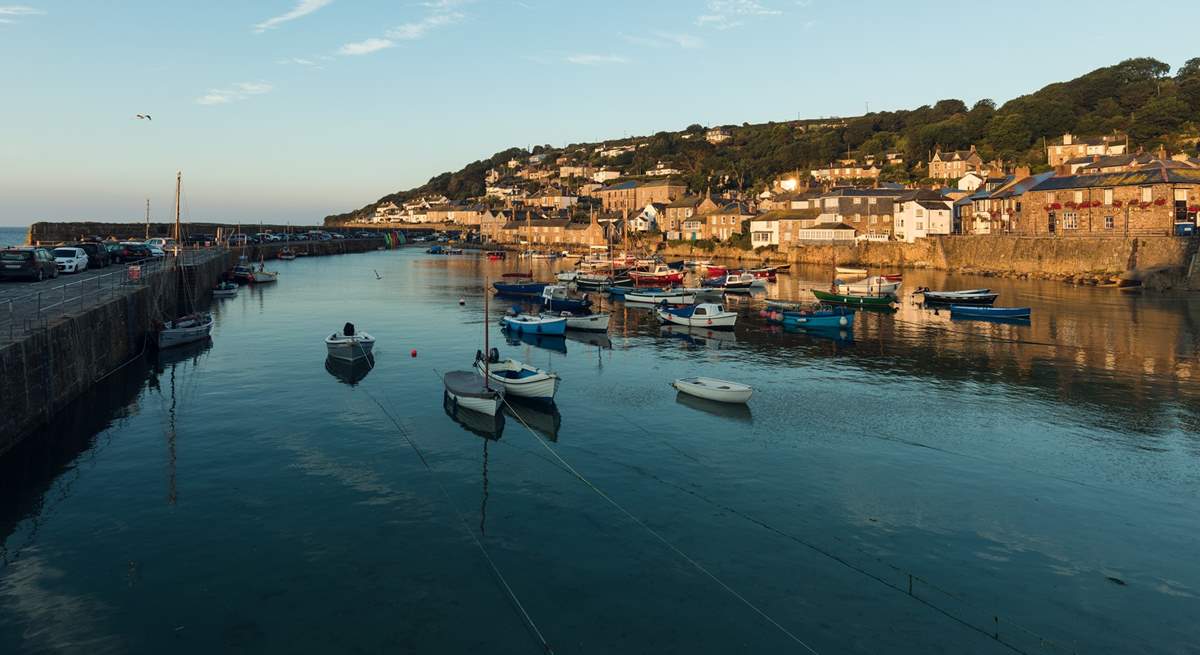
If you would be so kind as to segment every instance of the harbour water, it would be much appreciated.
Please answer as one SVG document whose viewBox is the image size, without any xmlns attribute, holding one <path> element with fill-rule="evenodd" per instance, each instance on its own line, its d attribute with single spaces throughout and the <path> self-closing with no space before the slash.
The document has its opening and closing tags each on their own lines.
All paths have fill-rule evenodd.
<svg viewBox="0 0 1200 655">
<path fill-rule="evenodd" d="M 904 302 L 896 314 L 860 313 L 852 332 L 810 335 L 767 326 L 750 300 L 730 301 L 743 315 L 732 334 L 662 330 L 648 311 L 616 304 L 610 336 L 506 342 L 496 323 L 508 303 L 494 302 L 486 326 L 482 307 L 485 279 L 527 265 L 406 250 L 275 263 L 281 281 L 217 303 L 213 343 L 124 368 L 52 426 L 0 462 L 0 653 L 255 652 L 539 653 L 539 632 L 557 653 L 1074 653 L 1193 653 L 1200 642 L 1200 524 L 1199 299 L 1182 294 L 1126 295 L 1115 290 L 907 271 L 905 287 L 993 287 L 1004 304 L 1033 306 L 1031 325 L 960 322 Z M 443 406 L 440 372 L 469 368 L 486 330 L 501 354 L 557 371 L 563 378 L 556 410 L 520 408 L 500 426 L 455 421 Z M 348 320 L 377 338 L 375 367 L 364 371 L 326 370 L 323 338 Z M 679 398 L 668 382 L 691 374 L 745 381 L 757 389 L 746 409 Z M 789 298 L 828 284 L 827 271 L 798 269 L 767 292 Z"/>
</svg>

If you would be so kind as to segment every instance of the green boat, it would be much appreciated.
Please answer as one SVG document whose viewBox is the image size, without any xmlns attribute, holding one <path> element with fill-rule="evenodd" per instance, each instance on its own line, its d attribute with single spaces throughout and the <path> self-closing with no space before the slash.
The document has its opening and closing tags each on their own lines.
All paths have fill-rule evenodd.
<svg viewBox="0 0 1200 655">
<path fill-rule="evenodd" d="M 847 295 L 834 293 L 813 289 L 812 292 L 816 298 L 822 302 L 826 303 L 860 307 L 890 307 L 895 300 L 894 296 L 889 295 L 877 296 Z"/>
</svg>

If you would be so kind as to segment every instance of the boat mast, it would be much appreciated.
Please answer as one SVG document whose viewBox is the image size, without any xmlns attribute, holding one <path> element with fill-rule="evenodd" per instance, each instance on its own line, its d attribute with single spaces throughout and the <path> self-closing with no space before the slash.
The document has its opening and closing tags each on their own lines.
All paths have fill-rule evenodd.
<svg viewBox="0 0 1200 655">
<path fill-rule="evenodd" d="M 484 297 L 484 317 L 483 326 L 485 343 L 484 341 L 484 385 L 485 389 L 490 389 L 489 384 L 489 367 L 490 353 L 488 329 L 488 314 L 490 293 L 488 291 L 490 284 L 489 279 L 485 276 Z"/>
<path fill-rule="evenodd" d="M 150 200 L 148 197 L 146 200 L 145 225 L 145 238 L 147 241 L 150 237 Z"/>
<path fill-rule="evenodd" d="M 176 254 L 178 254 L 178 245 L 180 242 L 180 200 L 181 178 L 181 170 L 177 174 L 177 182 L 175 192 L 175 219 L 174 238 L 176 245 Z"/>
</svg>

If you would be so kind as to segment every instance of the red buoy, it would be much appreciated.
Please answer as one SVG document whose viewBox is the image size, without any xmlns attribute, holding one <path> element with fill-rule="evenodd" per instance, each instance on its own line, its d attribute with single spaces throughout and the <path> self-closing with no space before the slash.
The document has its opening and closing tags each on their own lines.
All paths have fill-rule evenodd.
<svg viewBox="0 0 1200 655">
<path fill-rule="evenodd" d="M 416 358 L 417 356 L 417 351 L 416 349 L 412 349 L 410 353 L 411 357 Z"/>
</svg>

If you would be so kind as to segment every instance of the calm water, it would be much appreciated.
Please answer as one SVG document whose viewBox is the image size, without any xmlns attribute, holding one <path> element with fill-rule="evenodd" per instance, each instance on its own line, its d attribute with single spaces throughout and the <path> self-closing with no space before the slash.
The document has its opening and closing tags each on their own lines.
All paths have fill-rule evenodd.
<svg viewBox="0 0 1200 655">
<path fill-rule="evenodd" d="M 255 652 L 535 653 L 541 650 L 476 545 L 477 537 L 556 653 L 809 652 L 778 626 L 820 653 L 1013 653 L 993 635 L 1025 652 L 1200 653 L 1200 419 L 1197 390 L 1200 299 L 925 273 L 909 273 L 906 286 L 993 286 L 1004 303 L 1034 306 L 1031 326 L 955 322 L 907 304 L 895 315 L 861 314 L 852 334 L 810 335 L 769 328 L 746 301 L 735 303 L 746 315 L 732 335 L 662 332 L 645 310 L 618 307 L 608 340 L 506 344 L 494 322 L 506 303 L 493 303 L 490 339 L 504 353 L 561 373 L 557 413 L 518 408 L 533 431 L 509 416 L 496 441 L 480 435 L 496 426 L 460 425 L 443 410 L 439 371 L 468 368 L 482 341 L 482 279 L 504 267 L 471 257 L 433 257 L 409 250 L 282 262 L 280 283 L 217 303 L 213 345 L 123 370 L 0 470 L 0 653 Z M 376 367 L 352 387 L 325 369 L 322 339 L 348 319 L 378 338 Z M 668 381 L 695 373 L 746 381 L 757 388 L 747 410 L 678 399 Z M 768 294 L 798 296 L 825 273 L 799 270 Z M 612 499 L 611 503 L 565 470 L 552 450 Z"/>
<path fill-rule="evenodd" d="M 26 244 L 28 235 L 28 227 L 20 227 L 0 226 L 0 247 Z"/>
</svg>

